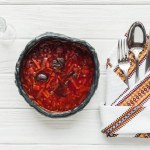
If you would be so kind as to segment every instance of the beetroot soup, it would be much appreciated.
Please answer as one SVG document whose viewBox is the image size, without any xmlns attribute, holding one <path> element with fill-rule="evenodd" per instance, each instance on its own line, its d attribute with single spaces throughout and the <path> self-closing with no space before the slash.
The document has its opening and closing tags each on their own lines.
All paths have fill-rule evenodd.
<svg viewBox="0 0 150 150">
<path fill-rule="evenodd" d="M 74 109 L 78 106 L 84 101 L 88 94 L 90 90 L 93 81 L 94 75 L 94 62 L 91 53 L 86 46 L 83 45 L 83 44 L 60 40 L 54 39 L 41 40 L 38 44 L 37 44 L 26 54 L 21 62 L 20 69 L 20 78 L 22 85 L 23 90 L 24 90 L 30 99 L 32 101 L 38 105 L 38 106 L 47 111 L 58 112 L 62 112 Z"/>
</svg>

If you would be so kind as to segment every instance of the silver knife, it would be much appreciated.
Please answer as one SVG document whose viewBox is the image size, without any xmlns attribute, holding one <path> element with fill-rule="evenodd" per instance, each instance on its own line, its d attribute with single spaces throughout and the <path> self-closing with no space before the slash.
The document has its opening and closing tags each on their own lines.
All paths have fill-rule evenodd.
<svg viewBox="0 0 150 150">
<path fill-rule="evenodd" d="M 149 34 L 148 47 L 147 54 L 146 63 L 145 72 L 147 73 L 150 69 L 150 32 Z"/>
</svg>

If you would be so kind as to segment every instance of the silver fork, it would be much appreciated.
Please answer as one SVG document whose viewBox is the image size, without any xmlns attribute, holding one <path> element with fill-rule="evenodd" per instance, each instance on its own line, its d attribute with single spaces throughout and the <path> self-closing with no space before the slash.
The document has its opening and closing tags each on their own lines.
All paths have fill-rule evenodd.
<svg viewBox="0 0 150 150">
<path fill-rule="evenodd" d="M 122 39 L 118 40 L 118 55 L 117 53 L 118 57 L 118 64 L 120 68 L 123 72 L 125 76 L 125 81 L 128 87 L 129 87 L 128 76 L 128 70 L 130 66 L 129 57 L 129 53 L 128 55 L 129 51 L 129 48 L 128 50 L 126 39 Z"/>
</svg>

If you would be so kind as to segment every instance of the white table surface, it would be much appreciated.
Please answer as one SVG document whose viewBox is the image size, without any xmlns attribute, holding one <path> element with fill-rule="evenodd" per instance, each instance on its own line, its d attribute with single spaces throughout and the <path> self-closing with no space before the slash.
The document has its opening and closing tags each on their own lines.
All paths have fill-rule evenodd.
<svg viewBox="0 0 150 150">
<path fill-rule="evenodd" d="M 13 45 L 0 44 L 0 150 L 50 150 L 98 150 L 102 149 L 111 150 L 128 150 L 126 149 L 135 150 L 140 149 L 142 150 L 150 148 L 150 139 L 119 139 L 114 138 L 108 139 L 100 133 L 99 107 L 99 103 L 103 101 L 103 96 L 105 81 L 104 63 L 107 56 L 110 52 L 112 48 L 116 43 L 118 38 L 125 33 L 133 22 L 138 20 L 143 22 L 148 32 L 150 28 L 150 0 L 56 0 L 0 0 L 0 16 L 4 17 L 8 23 L 12 24 L 16 28 L 17 38 L 13 44 Z M 60 119 L 51 119 L 41 115 L 27 104 L 21 96 L 20 96 L 14 83 L 14 73 L 15 65 L 20 53 L 31 39 L 38 35 L 48 31 L 62 33 L 74 37 L 87 40 L 97 51 L 101 65 L 101 73 L 99 87 L 89 104 L 87 105 L 83 111 L 71 117 Z"/>
</svg>

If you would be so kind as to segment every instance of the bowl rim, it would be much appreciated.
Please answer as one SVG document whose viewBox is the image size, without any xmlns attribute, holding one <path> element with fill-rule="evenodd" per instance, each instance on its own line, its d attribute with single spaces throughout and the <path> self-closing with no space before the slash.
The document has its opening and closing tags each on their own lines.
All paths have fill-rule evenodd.
<svg viewBox="0 0 150 150">
<path fill-rule="evenodd" d="M 29 42 L 21 53 L 18 60 L 16 64 L 15 71 L 15 82 L 19 92 L 24 98 L 29 105 L 33 107 L 39 112 L 44 115 L 51 118 L 60 118 L 70 116 L 80 111 L 88 104 L 95 92 L 98 86 L 99 78 L 100 75 L 99 70 L 99 63 L 97 55 L 94 48 L 88 43 L 86 41 L 77 39 L 78 38 L 72 38 L 65 35 L 51 32 L 47 32 L 45 33 L 40 35 L 36 37 Z M 87 96 L 81 104 L 75 108 L 71 110 L 63 112 L 55 112 L 44 110 L 45 109 L 37 105 L 34 101 L 30 100 L 30 99 L 24 90 L 21 83 L 20 78 L 20 64 L 23 58 L 24 58 L 24 54 L 26 54 L 32 48 L 38 44 L 41 40 L 45 39 L 47 38 L 58 39 L 67 41 L 77 43 L 82 44 L 87 47 L 90 51 L 94 58 L 94 68 L 95 66 L 94 72 L 94 76 L 92 84 L 89 92 Z"/>
</svg>

